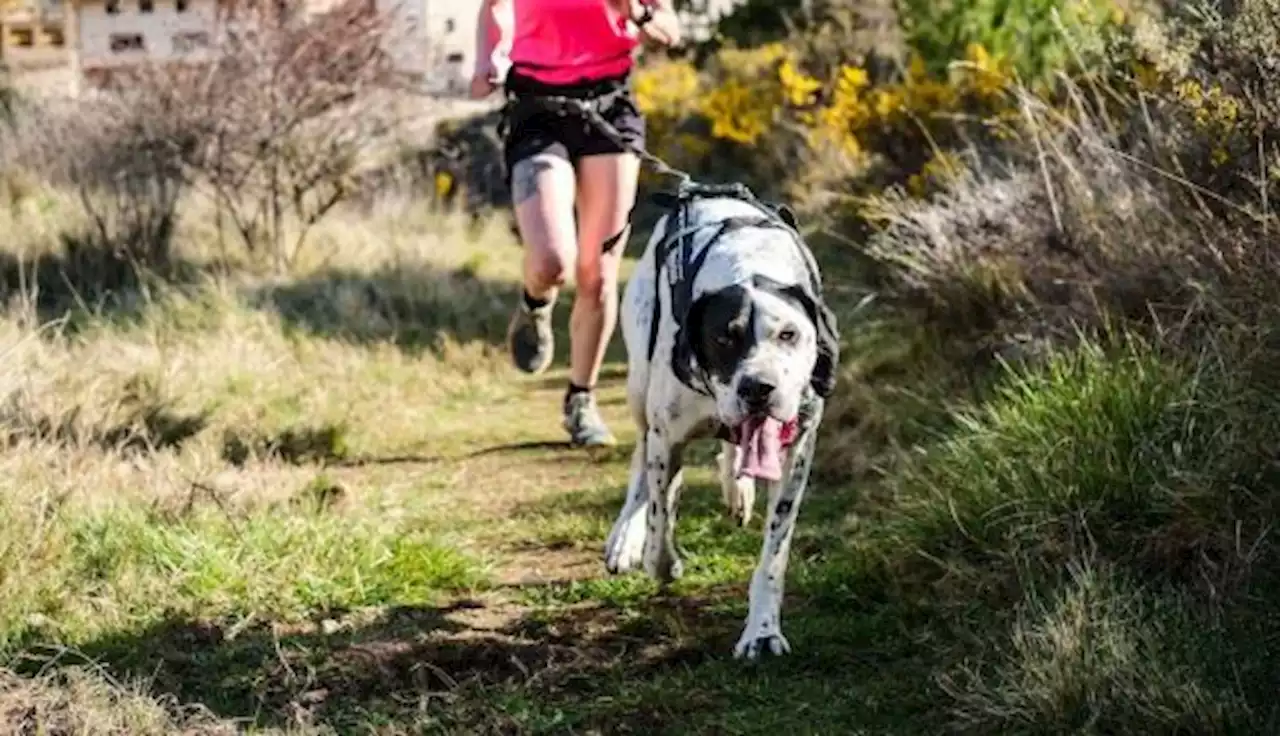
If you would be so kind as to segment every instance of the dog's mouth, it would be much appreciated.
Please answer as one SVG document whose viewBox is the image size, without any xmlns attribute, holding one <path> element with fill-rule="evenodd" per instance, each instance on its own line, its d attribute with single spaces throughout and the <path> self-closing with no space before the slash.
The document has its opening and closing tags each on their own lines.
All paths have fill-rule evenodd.
<svg viewBox="0 0 1280 736">
<path fill-rule="evenodd" d="M 798 427 L 797 421 L 793 419 L 784 422 L 768 415 L 751 415 L 744 419 L 741 424 L 731 430 L 732 441 L 741 448 L 735 473 L 737 477 L 749 477 L 774 481 L 780 480 L 782 476 L 783 453 L 795 440 Z"/>
</svg>

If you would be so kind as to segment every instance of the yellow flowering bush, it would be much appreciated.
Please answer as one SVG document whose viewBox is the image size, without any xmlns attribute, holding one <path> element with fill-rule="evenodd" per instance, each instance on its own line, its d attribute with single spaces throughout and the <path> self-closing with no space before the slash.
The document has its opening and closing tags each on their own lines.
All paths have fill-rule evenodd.
<svg viewBox="0 0 1280 736">
<path fill-rule="evenodd" d="M 1200 143 L 1184 148 L 1184 153 L 1208 162 L 1213 167 L 1225 166 L 1232 156 L 1232 147 L 1254 148 L 1258 107 L 1243 97 L 1228 91 L 1222 80 L 1230 82 L 1232 74 L 1215 75 L 1202 80 L 1189 62 L 1191 55 L 1189 48 L 1178 49 L 1169 38 L 1158 35 L 1150 25 L 1136 27 L 1130 37 L 1113 52 L 1124 60 L 1110 86 L 1128 94 L 1121 101 L 1128 104 L 1128 97 L 1142 96 L 1148 106 L 1163 107 L 1177 116 L 1185 123 L 1190 139 Z"/>
<path fill-rule="evenodd" d="M 800 73 L 797 56 L 783 44 L 770 44 L 754 48 L 721 50 L 702 74 L 687 62 L 666 60 L 643 66 L 637 73 L 634 87 L 638 106 L 646 116 L 649 150 L 678 168 L 700 171 L 731 165 L 734 176 L 771 178 L 765 157 L 742 154 L 781 150 L 777 145 L 778 124 L 784 120 L 787 110 L 814 102 L 822 85 Z"/>
<path fill-rule="evenodd" d="M 684 169 L 698 169 L 710 151 L 709 137 L 686 130 L 688 124 L 698 116 L 698 99 L 703 90 L 698 71 L 688 62 L 665 60 L 647 64 L 638 71 L 634 83 L 634 93 L 638 109 L 645 116 L 647 148 L 672 165 Z M 654 175 L 647 168 L 642 171 L 642 177 L 647 181 Z"/>
<path fill-rule="evenodd" d="M 676 130 L 683 121 L 696 111 L 697 99 L 700 89 L 700 82 L 697 70 L 685 62 L 665 60 L 657 63 L 647 64 L 636 77 L 634 83 L 634 92 L 638 108 L 645 117 L 648 137 L 661 143 L 674 135 Z"/>
<path fill-rule="evenodd" d="M 752 146 L 770 132 L 788 97 L 782 86 L 777 66 L 788 57 L 788 50 L 781 44 L 769 44 L 753 49 L 729 49 L 721 52 L 716 61 L 714 70 L 722 78 L 702 96 L 700 112 L 710 122 L 712 137 Z"/>
<path fill-rule="evenodd" d="M 1242 105 L 1241 101 L 1224 91 L 1219 84 L 1206 85 L 1196 80 L 1186 80 L 1174 86 L 1176 96 L 1190 111 L 1196 130 L 1215 142 L 1210 148 L 1209 154 L 1210 162 L 1216 167 L 1226 163 L 1230 156 L 1228 145 L 1232 136 L 1236 133 Z"/>
<path fill-rule="evenodd" d="M 449 172 L 443 171 L 438 171 L 434 177 L 434 187 L 435 195 L 438 200 L 445 200 L 453 192 L 455 181 L 453 177 Z"/>
<path fill-rule="evenodd" d="M 959 174 L 963 168 L 963 164 L 955 154 L 944 151 L 939 151 L 923 165 L 920 171 L 909 176 L 906 187 L 908 192 L 917 197 L 924 197 L 931 189 L 943 187 L 957 179 Z"/>
<path fill-rule="evenodd" d="M 963 55 L 939 74 L 918 54 L 911 54 L 900 77 L 876 80 L 866 67 L 854 63 L 838 64 L 806 59 L 799 46 L 772 43 L 750 48 L 722 48 L 701 73 L 687 62 L 665 61 L 641 68 L 635 86 L 639 106 L 649 120 L 651 150 L 678 166 L 704 172 L 726 162 L 733 163 L 735 174 L 745 171 L 772 186 L 782 178 L 805 179 L 805 187 L 814 184 L 813 173 L 795 166 L 794 154 L 822 162 L 818 172 L 828 183 L 847 178 L 879 163 L 910 191 L 922 194 L 960 163 L 952 157 L 933 155 L 955 142 L 956 119 L 988 122 L 984 132 L 998 138 L 1020 112 L 1008 89 L 1016 80 L 1015 63 L 977 43 L 969 43 Z M 809 70 L 818 68 L 832 70 L 819 78 Z"/>
</svg>

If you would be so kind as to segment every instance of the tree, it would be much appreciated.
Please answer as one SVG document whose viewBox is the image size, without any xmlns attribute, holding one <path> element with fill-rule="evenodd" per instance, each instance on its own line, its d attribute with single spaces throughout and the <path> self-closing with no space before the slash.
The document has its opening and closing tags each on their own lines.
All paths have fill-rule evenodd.
<svg viewBox="0 0 1280 736">
<path fill-rule="evenodd" d="M 214 201 L 220 230 L 231 230 L 252 256 L 266 256 L 281 270 L 292 264 L 312 227 L 349 195 L 360 161 L 395 123 L 392 114 L 374 101 L 394 73 L 385 45 L 394 37 L 387 27 L 387 17 L 364 0 L 349 0 L 320 15 L 305 15 L 300 0 L 233 5 L 219 21 L 218 42 L 192 64 L 148 65 L 116 78 L 112 86 L 120 94 L 136 94 L 140 89 L 171 120 L 182 120 L 182 134 L 167 142 L 180 156 L 189 182 Z"/>
</svg>

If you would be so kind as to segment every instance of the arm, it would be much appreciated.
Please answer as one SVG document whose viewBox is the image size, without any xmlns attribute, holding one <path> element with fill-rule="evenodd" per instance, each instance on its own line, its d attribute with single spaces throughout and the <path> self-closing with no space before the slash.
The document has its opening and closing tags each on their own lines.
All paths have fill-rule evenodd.
<svg viewBox="0 0 1280 736">
<path fill-rule="evenodd" d="M 472 97 L 479 99 L 487 96 L 495 90 L 497 71 L 494 66 L 494 53 L 504 41 L 505 17 L 510 0 L 482 0 L 479 8 L 476 29 L 476 48 L 471 86 Z"/>
<path fill-rule="evenodd" d="M 670 48 L 679 45 L 681 38 L 679 18 L 675 11 L 673 0 L 631 0 L 631 17 L 634 23 L 648 15 L 649 19 L 638 27 L 641 37 L 650 43 Z"/>
</svg>

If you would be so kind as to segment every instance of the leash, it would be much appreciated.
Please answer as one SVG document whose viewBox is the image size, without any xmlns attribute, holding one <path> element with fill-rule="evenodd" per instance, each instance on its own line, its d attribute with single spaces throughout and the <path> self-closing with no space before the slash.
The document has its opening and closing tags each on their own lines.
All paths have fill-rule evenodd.
<svg viewBox="0 0 1280 736">
<path fill-rule="evenodd" d="M 822 300 L 822 286 L 815 258 L 794 226 L 782 214 L 783 206 L 773 206 L 759 199 L 744 183 L 710 184 L 696 181 L 692 175 L 669 164 L 661 158 L 630 142 L 600 111 L 628 92 L 624 88 L 597 96 L 584 98 L 555 95 L 508 93 L 508 106 L 513 109 L 523 101 L 532 102 L 563 117 L 577 113 L 617 146 L 635 155 L 660 175 L 674 177 L 677 181 L 675 193 L 659 193 L 654 197 L 675 213 L 673 232 L 654 248 L 655 280 L 665 264 L 673 318 L 682 332 L 692 301 L 692 282 L 717 241 L 730 231 L 746 227 L 778 228 L 787 232 L 800 254 L 808 272 L 810 292 L 816 300 Z M 690 226 L 688 222 L 688 203 L 698 197 L 730 197 L 754 205 L 761 213 L 755 216 L 737 215 L 722 220 Z M 713 396 L 710 378 L 704 368 L 693 372 L 692 366 L 673 359 L 673 371 L 679 381 L 694 391 L 705 396 Z M 661 310 L 660 289 L 655 294 L 649 337 L 648 352 L 651 360 L 656 349 Z M 698 253 L 693 253 L 694 234 L 712 227 L 718 228 Z M 670 256 L 674 248 L 679 248 L 679 257 L 673 260 Z"/>
</svg>

